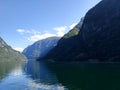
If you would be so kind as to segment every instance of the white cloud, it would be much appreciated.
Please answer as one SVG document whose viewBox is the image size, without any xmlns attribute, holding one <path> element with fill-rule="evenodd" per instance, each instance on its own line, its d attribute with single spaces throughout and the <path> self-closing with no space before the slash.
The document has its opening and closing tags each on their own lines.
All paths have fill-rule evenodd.
<svg viewBox="0 0 120 90">
<path fill-rule="evenodd" d="M 17 47 L 15 48 L 14 49 L 21 52 L 25 49 L 24 48 Z"/>
<path fill-rule="evenodd" d="M 32 29 L 33 30 L 26 30 L 26 33 L 31 34 L 40 34 L 40 32 L 36 30 Z"/>
<path fill-rule="evenodd" d="M 56 32 L 57 30 L 56 35 L 61 37 L 62 36 L 64 35 L 66 30 L 67 30 L 67 26 L 63 26 L 61 27 L 53 28 Z"/>
<path fill-rule="evenodd" d="M 18 29 L 16 31 L 21 34 L 26 36 L 28 38 L 26 39 L 33 42 L 36 41 L 50 37 L 55 36 L 56 36 L 56 34 L 50 33 L 47 31 L 45 31 L 42 35 L 39 31 L 32 29 L 32 30 Z"/>
<path fill-rule="evenodd" d="M 70 25 L 69 28 L 72 29 L 78 24 L 76 23 L 74 23 Z"/>
<path fill-rule="evenodd" d="M 23 29 L 17 29 L 16 31 L 21 34 L 25 33 L 25 30 Z"/>
<path fill-rule="evenodd" d="M 44 39 L 49 37 L 56 36 L 62 37 L 67 31 L 69 28 L 68 26 L 63 26 L 59 27 L 53 28 L 53 31 L 55 32 L 51 33 L 48 31 L 46 31 L 42 32 L 42 33 L 36 30 L 32 29 L 31 30 L 19 29 L 16 30 L 17 32 L 23 35 L 25 35 L 26 39 L 33 42 Z M 19 51 L 23 49 L 17 48 L 18 51 L 19 49 Z M 71 27 L 73 26 L 72 24 Z"/>
<path fill-rule="evenodd" d="M 40 34 L 40 32 L 36 30 L 33 29 L 29 30 L 21 29 L 17 29 L 16 31 L 21 34 Z"/>
<path fill-rule="evenodd" d="M 61 26 L 63 27 L 58 27 L 54 28 L 54 30 L 59 31 L 65 31 L 67 28 L 67 26 Z"/>
<path fill-rule="evenodd" d="M 60 37 L 64 36 L 65 33 L 61 31 L 59 31 L 58 33 L 57 31 L 57 36 Z"/>
<path fill-rule="evenodd" d="M 50 37 L 55 36 L 57 35 L 49 33 L 46 33 L 42 34 L 35 34 L 28 38 L 29 41 L 36 41 L 44 39 Z"/>
</svg>

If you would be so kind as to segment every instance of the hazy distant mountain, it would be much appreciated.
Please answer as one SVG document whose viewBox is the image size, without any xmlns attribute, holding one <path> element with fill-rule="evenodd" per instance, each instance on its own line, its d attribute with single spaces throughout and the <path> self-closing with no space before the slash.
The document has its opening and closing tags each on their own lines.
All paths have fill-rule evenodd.
<svg viewBox="0 0 120 90">
<path fill-rule="evenodd" d="M 92 61 L 96 62 L 101 61 L 120 61 L 120 0 L 102 0 L 102 1 L 90 10 L 89 10 L 84 19 L 82 27 L 78 28 L 80 30 L 78 35 L 70 37 L 65 41 L 61 40 L 59 41 L 57 46 L 50 52 L 49 52 L 45 58 L 48 59 L 53 59 L 57 61 Z"/>
<path fill-rule="evenodd" d="M 24 55 L 23 55 L 19 52 L 14 50 L 4 42 L 4 41 L 0 36 L 0 61 L 25 61 L 25 59 L 26 59 Z"/>
<path fill-rule="evenodd" d="M 42 57 L 46 55 L 52 48 L 56 46 L 58 41 L 60 38 L 61 37 L 51 37 L 41 40 L 38 41 L 24 49 L 24 51 L 22 53 L 29 59 L 37 59 L 38 57 Z"/>
</svg>

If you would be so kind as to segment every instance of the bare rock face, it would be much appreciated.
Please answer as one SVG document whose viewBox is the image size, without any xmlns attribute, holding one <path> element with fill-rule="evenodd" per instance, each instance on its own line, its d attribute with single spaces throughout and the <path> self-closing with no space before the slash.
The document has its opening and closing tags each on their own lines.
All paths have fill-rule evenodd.
<svg viewBox="0 0 120 90">
<path fill-rule="evenodd" d="M 64 47 L 63 44 L 59 44 L 45 57 L 49 59 L 53 59 L 56 61 L 90 61 L 95 62 L 108 62 L 120 61 L 120 0 L 103 0 L 94 7 L 88 11 L 84 19 L 83 24 L 81 28 L 77 28 L 80 30 L 78 35 L 71 37 L 67 40 L 64 43 Z M 61 54 L 62 53 L 64 54 Z"/>
</svg>

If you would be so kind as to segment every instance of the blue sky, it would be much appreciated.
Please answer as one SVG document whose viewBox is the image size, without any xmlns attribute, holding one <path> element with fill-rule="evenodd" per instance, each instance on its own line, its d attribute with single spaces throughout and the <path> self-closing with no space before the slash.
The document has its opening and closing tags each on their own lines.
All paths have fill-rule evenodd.
<svg viewBox="0 0 120 90">
<path fill-rule="evenodd" d="M 66 33 L 75 25 L 80 21 L 81 17 L 85 16 L 86 12 L 91 8 L 101 1 L 102 0 L 0 0 L 0 36 L 11 46 L 15 49 L 20 50 L 33 43 L 38 40 L 43 39 L 47 37 L 54 36 L 62 36 Z"/>
</svg>

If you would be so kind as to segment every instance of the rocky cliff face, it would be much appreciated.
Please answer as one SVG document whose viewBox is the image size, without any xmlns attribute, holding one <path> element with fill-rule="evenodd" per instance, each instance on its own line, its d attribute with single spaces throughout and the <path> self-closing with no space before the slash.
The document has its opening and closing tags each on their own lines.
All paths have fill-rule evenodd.
<svg viewBox="0 0 120 90">
<path fill-rule="evenodd" d="M 102 0 L 102 1 L 90 10 L 89 10 L 84 19 L 83 25 L 82 26 L 78 35 L 74 37 L 70 37 L 68 41 L 67 39 L 65 42 L 66 43 L 63 48 L 63 46 L 62 43 L 58 42 L 59 43 L 53 51 L 49 53 L 46 57 L 56 60 L 70 61 L 98 61 L 120 61 L 120 1 L 118 0 Z M 64 54 L 61 54 L 62 53 Z"/>
<path fill-rule="evenodd" d="M 36 42 L 32 45 L 28 46 L 23 52 L 24 55 L 29 59 L 37 59 L 39 56 L 40 58 L 46 55 L 52 48 L 56 46 L 58 41 L 60 38 L 61 37 L 51 37 L 49 38 L 45 38 L 47 39 L 40 40 Z"/>
<path fill-rule="evenodd" d="M 24 56 L 21 54 L 19 54 L 21 53 L 14 50 L 9 46 L 6 44 L 2 38 L 0 38 L 0 61 L 25 61 L 26 60 L 25 56 Z"/>
</svg>

